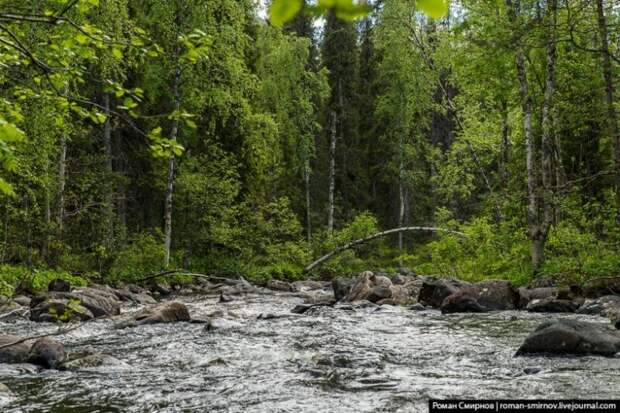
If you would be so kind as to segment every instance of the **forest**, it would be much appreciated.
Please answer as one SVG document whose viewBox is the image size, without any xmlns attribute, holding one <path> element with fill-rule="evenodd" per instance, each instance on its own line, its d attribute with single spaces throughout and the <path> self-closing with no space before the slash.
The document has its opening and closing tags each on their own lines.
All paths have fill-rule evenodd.
<svg viewBox="0 0 620 413">
<path fill-rule="evenodd" d="M 406 267 L 419 274 L 440 274 L 474 281 L 500 277 L 521 284 L 546 275 L 573 282 L 620 273 L 620 137 L 616 88 L 620 71 L 620 7 L 612 0 L 471 0 L 453 1 L 399 0 L 362 3 L 321 1 L 318 5 L 282 0 L 271 5 L 249 0 L 3 0 L 0 5 L 1 96 L 0 170 L 0 292 L 9 295 L 26 278 L 35 289 L 58 277 L 80 283 L 94 279 L 115 283 L 178 267 L 192 272 L 246 277 L 256 280 L 326 278 L 368 269 L 387 270 Z M 386 230 L 413 226 L 436 228 L 454 232 L 403 231 L 349 248 L 311 271 L 303 271 L 312 261 L 344 244 Z"/>
<path fill-rule="evenodd" d="M 570 412 L 620 412 L 620 82 L 620 0 L 0 0 L 0 412 L 5 413 L 309 413 Z"/>
</svg>

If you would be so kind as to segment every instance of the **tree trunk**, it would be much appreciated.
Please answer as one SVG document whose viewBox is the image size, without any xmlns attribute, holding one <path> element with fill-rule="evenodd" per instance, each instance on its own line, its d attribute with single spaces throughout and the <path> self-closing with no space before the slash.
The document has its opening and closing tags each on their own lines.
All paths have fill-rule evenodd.
<svg viewBox="0 0 620 413">
<path fill-rule="evenodd" d="M 58 177 L 58 197 L 57 220 L 57 226 L 58 238 L 62 240 L 62 236 L 64 228 L 65 202 L 66 171 L 66 163 L 67 145 L 65 132 L 62 132 L 60 140 L 59 174 Z"/>
<path fill-rule="evenodd" d="M 311 203 L 310 180 L 310 168 L 309 161 L 306 161 L 306 165 L 304 167 L 304 179 L 305 191 L 306 213 L 306 226 L 307 240 L 310 244 L 312 237 L 311 212 Z"/>
<path fill-rule="evenodd" d="M 604 0 L 597 0 L 596 2 L 598 19 L 599 33 L 601 45 L 601 49 L 603 74 L 605 84 L 606 100 L 610 135 L 612 139 L 614 147 L 615 172 L 615 181 L 616 201 L 617 215 L 620 220 L 620 133 L 618 125 L 617 113 L 614 104 L 615 93 L 612 62 L 610 56 L 607 22 L 604 7 Z"/>
<path fill-rule="evenodd" d="M 537 146 L 534 137 L 532 123 L 532 118 L 533 112 L 525 61 L 525 52 L 520 38 L 516 51 L 516 63 L 523 116 L 523 126 L 525 139 L 526 153 L 526 163 L 528 195 L 527 218 L 528 227 L 531 243 L 531 261 L 535 270 L 539 268 L 544 258 L 543 253 L 544 243 L 540 243 L 541 237 L 541 232 L 539 216 L 539 184 L 537 163 Z M 516 32 L 518 21 L 517 21 L 520 11 L 519 1 L 506 0 L 511 22 Z"/>
<path fill-rule="evenodd" d="M 173 153 L 169 158 L 168 162 L 167 181 L 164 210 L 164 234 L 165 238 L 164 243 L 165 248 L 164 255 L 164 268 L 168 268 L 170 263 L 172 235 L 172 217 L 173 201 L 175 158 Z M 177 63 L 173 85 L 174 108 L 175 112 L 179 112 L 180 106 L 179 85 L 180 81 L 181 69 Z M 178 116 L 173 120 L 170 138 L 171 140 L 176 141 L 178 136 L 179 122 Z"/>
<path fill-rule="evenodd" d="M 543 251 L 550 227 L 554 220 L 554 192 L 553 190 L 554 174 L 552 162 L 553 156 L 553 119 L 552 115 L 555 90 L 555 77 L 557 55 L 556 38 L 557 0 L 548 0 L 549 31 L 548 36 L 546 77 L 542 115 L 541 163 L 542 177 L 543 195 L 541 199 L 543 214 L 542 221 L 540 227 L 542 246 Z M 542 258 L 544 261 L 544 254 Z"/>
<path fill-rule="evenodd" d="M 329 173 L 329 182 L 328 205 L 328 220 L 327 231 L 329 236 L 331 236 L 333 232 L 334 222 L 335 184 L 336 152 L 337 130 L 337 115 L 335 111 L 331 111 L 331 116 L 330 152 Z"/>
<path fill-rule="evenodd" d="M 510 139 L 509 141 L 510 134 L 508 114 L 508 106 L 506 100 L 502 100 L 501 104 L 502 116 L 502 134 L 501 155 L 499 175 L 500 175 L 500 181 L 502 185 L 502 188 L 506 189 L 508 184 L 508 178 L 509 180 L 508 171 L 509 156 L 510 144 Z"/>
<path fill-rule="evenodd" d="M 105 155 L 105 166 L 108 179 L 110 179 L 113 172 L 112 133 L 111 117 L 110 110 L 110 98 L 109 94 L 105 94 L 104 101 L 106 120 L 104 124 L 104 132 L 103 136 Z M 105 200 L 105 238 L 104 243 L 107 249 L 112 249 L 114 230 L 114 204 L 114 194 L 111 186 L 110 189 L 106 195 Z"/>
</svg>

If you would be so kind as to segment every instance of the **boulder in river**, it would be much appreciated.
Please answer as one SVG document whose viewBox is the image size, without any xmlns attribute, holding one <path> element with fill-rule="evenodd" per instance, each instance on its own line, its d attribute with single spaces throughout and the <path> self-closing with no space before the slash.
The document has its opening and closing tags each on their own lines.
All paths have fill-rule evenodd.
<svg viewBox="0 0 620 413">
<path fill-rule="evenodd" d="M 578 309 L 577 313 L 582 314 L 586 314 L 607 316 L 611 313 L 618 311 L 620 311 L 620 295 L 606 295 L 608 296 L 603 296 L 596 299 L 587 301 Z"/>
<path fill-rule="evenodd" d="M 31 302 L 31 320 L 36 321 L 67 321 L 75 319 L 86 320 L 94 318 L 120 314 L 120 303 L 115 293 L 106 289 L 89 287 L 82 287 L 69 292 L 58 292 L 54 291 L 50 292 L 45 295 L 36 297 Z"/>
<path fill-rule="evenodd" d="M 579 308 L 579 304 L 574 301 L 549 297 L 550 298 L 540 299 L 541 300 L 536 299 L 530 302 L 526 307 L 527 311 L 534 312 L 562 313 L 573 313 Z"/>
<path fill-rule="evenodd" d="M 22 342 L 6 347 L 9 344 L 17 342 L 21 340 L 21 337 L 9 334 L 0 334 L 0 363 L 22 363 L 28 360 L 31 344 L 27 342 Z"/>
<path fill-rule="evenodd" d="M 416 302 L 418 293 L 421 286 L 421 281 L 413 278 L 409 279 L 403 285 L 394 285 L 390 279 L 386 276 L 380 275 L 367 271 L 360 274 L 347 294 L 342 301 L 348 302 L 361 301 L 365 300 L 382 305 L 407 305 Z"/>
<path fill-rule="evenodd" d="M 463 288 L 471 285 L 471 284 L 452 279 L 439 279 L 431 277 L 424 280 L 418 296 L 418 301 L 423 304 L 435 308 L 440 308 L 444 300 L 449 296 L 457 292 Z"/>
<path fill-rule="evenodd" d="M 285 281 L 274 279 L 269 279 L 271 280 L 267 281 L 266 287 L 271 290 L 278 291 L 290 292 L 293 291 L 293 286 L 289 283 Z"/>
<path fill-rule="evenodd" d="M 519 293 L 510 281 L 498 280 L 490 280 L 476 283 L 473 287 L 476 289 L 476 299 L 480 305 L 492 310 L 514 310 L 518 308 L 519 302 Z"/>
<path fill-rule="evenodd" d="M 138 325 L 146 324 L 165 323 L 169 323 L 181 321 L 190 321 L 190 315 L 186 306 L 181 303 L 173 301 L 167 301 L 152 307 L 146 308 L 136 314 L 133 318 Z"/>
<path fill-rule="evenodd" d="M 319 281 L 311 280 L 299 280 L 301 281 L 296 281 L 292 283 L 292 290 L 298 292 L 306 292 L 310 291 L 321 290 L 327 286 L 325 284 Z"/>
<path fill-rule="evenodd" d="M 518 308 L 519 298 L 519 294 L 510 281 L 492 280 L 471 284 L 460 283 L 454 280 L 426 280 L 420 292 L 420 301 L 428 303 L 431 302 L 433 306 L 437 306 L 437 301 L 440 297 L 445 296 L 439 305 L 443 313 L 468 312 L 482 312 L 496 310 L 513 310 Z"/>
<path fill-rule="evenodd" d="M 93 313 L 81 304 L 79 300 L 72 299 L 44 297 L 36 297 L 32 302 L 33 307 L 30 312 L 30 320 L 38 322 L 67 322 L 73 320 L 78 320 L 85 321 L 94 318 Z"/>
<path fill-rule="evenodd" d="M 336 301 L 341 301 L 344 297 L 348 295 L 352 287 L 355 282 L 355 279 L 347 277 L 337 277 L 332 280 L 332 286 L 334 294 Z"/>
<path fill-rule="evenodd" d="M 441 306 L 441 311 L 443 314 L 472 312 L 473 313 L 478 313 L 490 311 L 490 309 L 480 304 L 472 292 L 467 290 L 461 290 L 445 298 Z"/>
<path fill-rule="evenodd" d="M 20 305 L 25 307 L 29 307 L 31 302 L 31 298 L 28 297 L 23 295 L 19 295 L 12 298 L 12 301 Z"/>
<path fill-rule="evenodd" d="M 525 340 L 515 355 L 543 353 L 566 355 L 585 355 L 592 354 L 608 356 L 613 356 L 620 351 L 620 332 L 614 331 L 600 324 L 567 319 L 554 319 L 543 322 Z"/>
<path fill-rule="evenodd" d="M 110 355 L 99 352 L 92 348 L 88 348 L 83 351 L 71 354 L 59 365 L 59 369 L 64 370 L 69 370 L 73 371 L 80 370 L 98 368 L 111 368 L 116 369 L 120 368 L 122 369 L 131 368 L 128 364 Z"/>
<path fill-rule="evenodd" d="M 63 344 L 50 338 L 42 338 L 33 343 L 28 356 L 28 361 L 33 364 L 39 365 L 45 368 L 56 368 L 65 360 L 66 356 Z"/>
<path fill-rule="evenodd" d="M 519 308 L 525 309 L 529 303 L 534 300 L 539 300 L 557 296 L 558 290 L 556 287 L 547 287 L 527 288 L 523 287 L 518 289 L 519 299 Z"/>
<path fill-rule="evenodd" d="M 7 386 L 2 383 L 0 383 L 0 407 L 2 407 L 12 402 L 15 398 L 13 394 Z"/>
</svg>

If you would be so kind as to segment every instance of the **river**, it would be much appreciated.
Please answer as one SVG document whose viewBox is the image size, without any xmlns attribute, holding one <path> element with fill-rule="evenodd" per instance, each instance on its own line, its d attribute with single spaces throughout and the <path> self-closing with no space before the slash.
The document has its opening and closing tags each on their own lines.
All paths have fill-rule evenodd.
<svg viewBox="0 0 620 413">
<path fill-rule="evenodd" d="M 0 365 L 0 383 L 6 384 L 16 396 L 15 400 L 0 409 L 4 412 L 54 412 L 63 413 L 124 412 L 425 412 L 428 398 L 620 398 L 620 358 L 512 357 L 523 340 L 548 315 L 518 312 L 442 315 L 436 310 L 417 312 L 395 307 L 339 308 L 324 307 L 314 308 L 304 315 L 291 314 L 290 310 L 302 300 L 283 293 L 243 296 L 229 303 L 219 303 L 217 297 L 180 297 L 194 317 L 212 318 L 215 329 L 207 330 L 204 325 L 183 323 L 138 326 L 133 328 L 116 329 L 112 320 L 95 321 L 57 338 L 64 343 L 68 351 L 79 351 L 88 345 L 122 360 L 126 365 L 73 372 L 48 370 L 38 371 L 27 365 Z M 55 331 L 54 325 L 24 321 L 0 324 L 0 331 L 25 336 Z M 608 324 L 607 318 L 570 315 L 565 316 Z"/>
</svg>

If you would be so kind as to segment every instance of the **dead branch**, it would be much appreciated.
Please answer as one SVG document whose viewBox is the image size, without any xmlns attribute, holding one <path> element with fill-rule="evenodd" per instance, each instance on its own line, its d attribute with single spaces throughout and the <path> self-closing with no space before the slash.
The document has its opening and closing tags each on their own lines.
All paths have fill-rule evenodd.
<svg viewBox="0 0 620 413">
<path fill-rule="evenodd" d="M 397 228 L 374 234 L 370 236 L 347 243 L 333 250 L 304 268 L 304 272 L 309 272 L 318 266 L 329 260 L 339 253 L 352 248 L 353 247 L 381 237 L 384 237 L 389 235 L 403 232 L 416 231 L 441 232 L 458 235 L 465 237 L 466 235 L 461 232 L 445 229 L 433 227 L 421 227 L 418 226 L 414 227 L 405 227 Z"/>
</svg>

